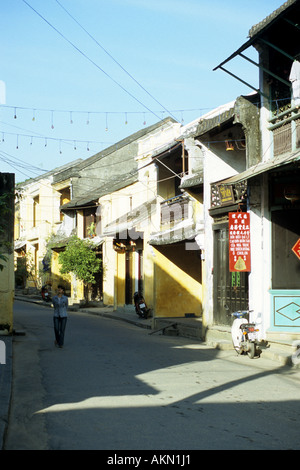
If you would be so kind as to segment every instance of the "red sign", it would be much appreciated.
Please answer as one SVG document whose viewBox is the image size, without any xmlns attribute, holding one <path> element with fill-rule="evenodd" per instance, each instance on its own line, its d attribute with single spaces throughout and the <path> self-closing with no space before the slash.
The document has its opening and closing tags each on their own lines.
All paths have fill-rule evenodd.
<svg viewBox="0 0 300 470">
<path fill-rule="evenodd" d="M 250 214 L 247 212 L 233 212 L 229 214 L 229 272 L 251 272 L 251 254 L 250 231 Z"/>
<path fill-rule="evenodd" d="M 300 237 L 294 246 L 293 246 L 292 250 L 300 260 Z"/>
</svg>

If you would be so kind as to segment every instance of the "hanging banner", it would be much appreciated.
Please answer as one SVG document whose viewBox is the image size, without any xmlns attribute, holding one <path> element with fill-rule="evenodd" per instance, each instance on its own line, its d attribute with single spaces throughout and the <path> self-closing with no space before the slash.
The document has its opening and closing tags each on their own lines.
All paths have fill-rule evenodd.
<svg viewBox="0 0 300 470">
<path fill-rule="evenodd" d="M 250 231 L 250 214 L 247 212 L 233 212 L 229 214 L 229 272 L 251 272 L 251 254 Z"/>
</svg>

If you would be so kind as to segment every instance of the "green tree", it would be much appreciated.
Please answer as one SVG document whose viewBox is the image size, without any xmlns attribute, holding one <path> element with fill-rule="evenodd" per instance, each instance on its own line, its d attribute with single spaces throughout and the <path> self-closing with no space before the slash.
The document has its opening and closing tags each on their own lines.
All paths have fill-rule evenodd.
<svg viewBox="0 0 300 470">
<path fill-rule="evenodd" d="M 87 240 L 82 240 L 76 236 L 72 236 L 67 244 L 66 249 L 59 254 L 59 262 L 61 266 L 60 270 L 61 274 L 73 273 L 79 280 L 83 281 L 85 285 L 89 288 L 91 284 L 95 284 L 95 273 L 99 272 L 101 266 L 101 262 L 97 257 L 92 243 Z M 86 303 L 88 300 L 88 289 L 85 289 Z"/>
<path fill-rule="evenodd" d="M 0 194 L 0 216 L 1 214 L 0 223 L 0 271 L 2 271 L 6 262 L 8 261 L 6 254 L 9 254 L 13 252 L 13 246 L 11 240 L 13 237 L 13 226 L 14 204 L 14 190 L 12 189 Z"/>
</svg>

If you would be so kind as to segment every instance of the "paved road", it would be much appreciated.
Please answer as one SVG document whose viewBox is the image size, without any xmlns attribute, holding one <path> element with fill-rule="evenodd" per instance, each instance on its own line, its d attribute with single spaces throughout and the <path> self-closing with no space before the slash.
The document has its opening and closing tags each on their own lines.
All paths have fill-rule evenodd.
<svg viewBox="0 0 300 470">
<path fill-rule="evenodd" d="M 48 308 L 21 302 L 15 302 L 15 328 L 23 328 L 27 335 L 14 337 L 14 375 L 12 405 L 5 449 L 85 449 L 134 450 L 251 449 L 300 449 L 300 371 L 279 366 L 274 362 L 262 358 L 255 360 L 235 355 L 234 351 L 218 351 L 184 338 L 149 335 L 149 331 L 126 323 L 78 312 L 70 313 L 66 330 L 64 350 L 55 348 L 52 321 L 52 311 Z"/>
</svg>

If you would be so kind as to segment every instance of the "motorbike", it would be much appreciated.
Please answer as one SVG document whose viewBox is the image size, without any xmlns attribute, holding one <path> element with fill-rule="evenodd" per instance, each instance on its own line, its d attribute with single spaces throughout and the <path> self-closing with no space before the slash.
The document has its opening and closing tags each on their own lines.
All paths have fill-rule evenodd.
<svg viewBox="0 0 300 470">
<path fill-rule="evenodd" d="M 245 310 L 243 311 L 237 311 L 230 314 L 231 316 L 235 318 L 232 325 L 231 332 L 234 349 L 236 350 L 238 354 L 242 354 L 247 353 L 252 360 L 255 356 L 260 356 L 260 350 L 258 347 L 259 342 L 257 333 L 260 332 L 255 323 L 249 321 L 244 317 L 250 314 L 250 310 Z"/>
<path fill-rule="evenodd" d="M 43 285 L 45 286 L 42 286 L 41 293 L 42 299 L 46 302 L 51 302 L 51 296 L 47 285 Z"/>
<path fill-rule="evenodd" d="M 144 318 L 144 319 L 148 318 L 149 314 L 150 314 L 150 310 L 147 306 L 144 298 L 140 292 L 135 292 L 133 297 L 135 306 L 135 310 L 137 314 L 140 318 Z"/>
</svg>

